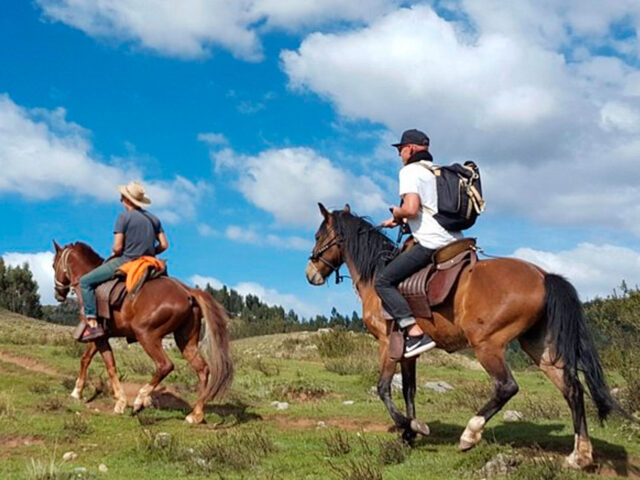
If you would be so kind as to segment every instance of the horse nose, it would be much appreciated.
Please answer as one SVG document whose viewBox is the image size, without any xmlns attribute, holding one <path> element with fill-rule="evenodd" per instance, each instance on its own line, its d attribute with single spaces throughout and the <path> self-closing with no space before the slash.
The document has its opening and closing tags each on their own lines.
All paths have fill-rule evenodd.
<svg viewBox="0 0 640 480">
<path fill-rule="evenodd" d="M 309 261 L 306 268 L 306 277 L 309 283 L 316 286 L 324 284 L 325 280 L 315 266 L 313 262 Z"/>
</svg>

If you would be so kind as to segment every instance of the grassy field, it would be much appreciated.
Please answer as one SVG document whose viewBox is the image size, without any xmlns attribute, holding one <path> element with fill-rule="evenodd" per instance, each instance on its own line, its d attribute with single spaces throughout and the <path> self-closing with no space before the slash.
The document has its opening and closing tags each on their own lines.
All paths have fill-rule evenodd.
<svg viewBox="0 0 640 480">
<path fill-rule="evenodd" d="M 482 443 L 468 454 L 457 451 L 458 438 L 473 412 L 490 397 L 489 379 L 474 361 L 464 356 L 431 352 L 419 361 L 417 405 L 418 417 L 431 425 L 431 436 L 419 439 L 411 449 L 402 444 L 375 392 L 375 343 L 365 335 L 340 334 L 328 343 L 321 334 L 305 332 L 243 339 L 233 343 L 236 375 L 233 387 L 224 400 L 208 406 L 206 425 L 190 426 L 184 422 L 189 403 L 195 399 L 195 377 L 177 351 L 170 349 L 176 368 L 153 399 L 156 406 L 136 416 L 114 415 L 101 359 L 97 356 L 90 370 L 90 383 L 85 392 L 86 403 L 69 398 L 82 350 L 71 338 L 71 330 L 0 311 L 0 479 L 171 479 L 175 478 L 264 479 L 429 479 L 484 478 L 489 473 L 480 469 L 499 453 L 507 454 L 515 469 L 504 478 L 533 479 L 561 479 L 610 477 L 640 477 L 640 430 L 616 418 L 601 427 L 588 407 L 596 464 L 590 472 L 571 472 L 558 467 L 574 446 L 569 411 L 560 395 L 540 372 L 526 369 L 514 373 L 522 390 L 505 408 L 523 412 L 522 421 L 505 423 L 501 412 L 488 424 Z M 112 340 L 120 373 L 130 400 L 152 372 L 152 363 L 138 346 Z M 447 381 L 454 389 L 440 394 L 423 386 L 427 381 Z M 625 386 L 614 374 L 610 379 L 612 386 Z M 62 460 L 67 451 L 77 454 L 72 460 Z M 395 401 L 402 405 L 401 392 L 394 393 Z"/>
</svg>

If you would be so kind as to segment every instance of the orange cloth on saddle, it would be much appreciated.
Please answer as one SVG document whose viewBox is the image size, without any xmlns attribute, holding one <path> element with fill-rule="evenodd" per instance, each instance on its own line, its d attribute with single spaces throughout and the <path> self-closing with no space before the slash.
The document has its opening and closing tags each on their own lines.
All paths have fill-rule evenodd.
<svg viewBox="0 0 640 480">
<path fill-rule="evenodd" d="M 128 292 L 131 292 L 138 284 L 146 273 L 149 268 L 152 268 L 159 272 L 164 271 L 166 268 L 165 262 L 154 257 L 150 256 L 143 256 L 125 263 L 118 268 L 118 270 L 126 274 L 126 288 Z"/>
</svg>

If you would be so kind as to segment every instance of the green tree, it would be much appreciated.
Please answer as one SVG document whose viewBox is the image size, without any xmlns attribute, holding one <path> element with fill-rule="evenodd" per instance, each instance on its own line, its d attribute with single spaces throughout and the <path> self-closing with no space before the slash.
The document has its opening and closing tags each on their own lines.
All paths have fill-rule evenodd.
<svg viewBox="0 0 640 480">
<path fill-rule="evenodd" d="M 17 267 L 6 266 L 2 260 L 0 267 L 0 306 L 17 313 L 36 318 L 42 318 L 42 307 L 40 303 L 40 297 L 38 293 L 38 286 L 33 277 L 27 263 Z"/>
</svg>

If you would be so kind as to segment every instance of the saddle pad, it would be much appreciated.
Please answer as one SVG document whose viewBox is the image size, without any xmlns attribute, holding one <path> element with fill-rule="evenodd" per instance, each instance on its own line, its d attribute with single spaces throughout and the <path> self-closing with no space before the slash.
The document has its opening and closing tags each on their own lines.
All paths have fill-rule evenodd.
<svg viewBox="0 0 640 480">
<path fill-rule="evenodd" d="M 109 319 L 111 318 L 111 312 L 114 310 L 119 310 L 123 303 L 127 293 L 125 283 L 123 279 L 117 277 L 101 284 L 97 287 L 95 292 L 97 305 L 97 315 L 102 318 Z"/>
<path fill-rule="evenodd" d="M 443 263 L 438 264 L 436 268 L 431 264 L 409 277 L 398 285 L 398 290 L 406 299 L 415 317 L 428 318 L 432 316 L 431 307 L 439 305 L 447 299 L 464 267 L 470 263 L 473 266 L 477 260 L 477 254 L 472 250 L 465 250 Z M 383 316 L 387 319 L 393 318 L 383 308 Z"/>
</svg>

